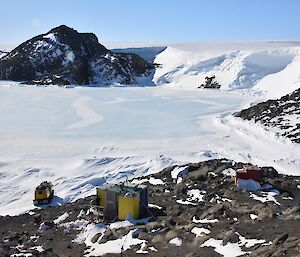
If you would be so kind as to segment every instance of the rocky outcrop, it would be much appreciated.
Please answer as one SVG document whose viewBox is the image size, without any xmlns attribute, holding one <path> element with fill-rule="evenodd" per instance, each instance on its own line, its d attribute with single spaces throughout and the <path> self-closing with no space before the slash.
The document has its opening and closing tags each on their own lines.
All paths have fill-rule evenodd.
<svg viewBox="0 0 300 257">
<path fill-rule="evenodd" d="M 1 51 L 0 49 L 0 59 L 4 57 L 6 54 L 7 56 L 7 52 Z"/>
<path fill-rule="evenodd" d="M 115 83 L 126 84 L 131 84 L 136 83 L 138 78 L 144 78 L 150 76 L 153 71 L 153 66 L 136 54 L 120 53 L 115 53 L 109 50 L 99 43 L 97 37 L 91 33 L 80 33 L 75 30 L 63 25 L 49 31 L 48 33 L 36 36 L 20 45 L 5 56 L 0 61 L 0 80 L 8 80 L 21 81 L 31 84 L 47 84 L 67 85 L 71 84 L 78 85 L 110 85 Z"/>
<path fill-rule="evenodd" d="M 248 120 L 252 120 L 265 126 L 270 128 L 278 134 L 278 135 L 283 136 L 288 138 L 292 141 L 296 143 L 300 143 L 300 88 L 292 93 L 284 96 L 279 99 L 275 100 L 269 100 L 265 102 L 260 103 L 247 109 L 242 110 L 237 116 L 241 117 L 243 119 Z"/>
<path fill-rule="evenodd" d="M 202 83 L 198 88 L 203 88 L 214 89 L 218 89 L 222 86 L 215 80 L 217 78 L 213 75 L 212 77 L 205 77 L 205 81 L 203 85 Z"/>
</svg>

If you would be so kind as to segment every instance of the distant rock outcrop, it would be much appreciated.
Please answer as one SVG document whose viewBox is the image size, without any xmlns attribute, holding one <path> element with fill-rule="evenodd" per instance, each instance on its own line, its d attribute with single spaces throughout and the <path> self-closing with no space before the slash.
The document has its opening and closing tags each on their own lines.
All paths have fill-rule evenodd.
<svg viewBox="0 0 300 257">
<path fill-rule="evenodd" d="M 214 75 L 210 77 L 205 77 L 205 83 L 200 85 L 198 88 L 207 88 L 218 89 L 222 86 L 216 81 L 215 80 L 216 77 Z"/>
<path fill-rule="evenodd" d="M 260 103 L 247 109 L 242 110 L 238 115 L 240 118 L 247 120 L 253 120 L 262 124 L 263 125 L 274 129 L 279 135 L 284 136 L 297 143 L 300 143 L 300 88 L 290 94 L 284 96 L 277 100 L 269 100 L 265 102 Z"/>
<path fill-rule="evenodd" d="M 104 85 L 110 85 L 115 83 L 126 84 L 136 84 L 138 77 L 145 78 L 149 76 L 153 73 L 153 65 L 149 63 L 136 54 L 120 53 L 115 53 L 107 49 L 99 43 L 97 37 L 91 33 L 79 33 L 75 30 L 64 25 L 51 29 L 47 34 L 39 35 L 23 43 L 5 56 L 0 61 L 0 79 L 19 81 L 32 84 L 51 84 L 66 85 L 70 84 L 81 85 L 99 84 Z"/>
</svg>

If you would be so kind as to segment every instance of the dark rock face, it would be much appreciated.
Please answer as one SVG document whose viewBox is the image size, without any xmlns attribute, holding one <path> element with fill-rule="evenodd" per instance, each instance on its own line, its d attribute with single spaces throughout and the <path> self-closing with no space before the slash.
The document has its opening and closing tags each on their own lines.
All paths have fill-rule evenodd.
<svg viewBox="0 0 300 257">
<path fill-rule="evenodd" d="M 260 103 L 247 109 L 242 110 L 237 116 L 241 117 L 242 119 L 249 120 L 253 120 L 260 123 L 265 126 L 269 127 L 273 127 L 279 130 L 278 134 L 285 137 L 289 138 L 292 142 L 300 143 L 300 88 L 292 93 L 284 96 L 277 100 L 269 100 L 265 102 Z"/>
<path fill-rule="evenodd" d="M 63 25 L 49 31 L 48 33 L 37 36 L 23 43 L 5 56 L 0 61 L 0 79 L 5 80 L 9 80 L 22 81 L 31 84 L 52 84 L 65 85 L 69 84 L 82 85 L 95 84 L 108 85 L 113 83 L 132 84 L 136 82 L 136 77 L 145 77 L 150 75 L 153 68 L 154 67 L 136 54 L 114 53 L 107 49 L 99 43 L 97 37 L 91 33 L 79 33 L 75 30 Z"/>
<path fill-rule="evenodd" d="M 0 59 L 6 55 L 7 53 L 8 52 L 1 51 L 0 49 Z"/>
<path fill-rule="evenodd" d="M 205 77 L 205 83 L 200 85 L 198 88 L 205 88 L 218 89 L 222 86 L 216 81 L 215 80 L 216 77 L 214 76 L 211 77 Z"/>
</svg>

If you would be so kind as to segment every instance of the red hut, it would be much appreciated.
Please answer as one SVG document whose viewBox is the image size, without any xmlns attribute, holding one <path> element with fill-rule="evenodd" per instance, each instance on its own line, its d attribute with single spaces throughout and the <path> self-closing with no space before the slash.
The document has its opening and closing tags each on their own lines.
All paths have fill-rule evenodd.
<svg viewBox="0 0 300 257">
<path fill-rule="evenodd" d="M 262 178 L 262 176 L 261 169 L 255 166 L 247 166 L 249 167 L 244 167 L 241 169 L 236 170 L 236 181 L 235 179 L 236 183 L 238 179 L 242 179 L 247 180 L 251 179 L 259 183 L 261 182 Z"/>
</svg>

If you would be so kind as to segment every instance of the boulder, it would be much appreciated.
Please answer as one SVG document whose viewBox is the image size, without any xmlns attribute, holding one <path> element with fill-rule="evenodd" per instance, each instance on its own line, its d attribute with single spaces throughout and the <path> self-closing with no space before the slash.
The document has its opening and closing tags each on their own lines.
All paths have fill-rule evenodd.
<svg viewBox="0 0 300 257">
<path fill-rule="evenodd" d="M 156 235 L 152 238 L 151 242 L 155 244 L 156 243 L 161 243 L 165 242 L 164 236 L 160 234 L 157 235 Z"/>
<path fill-rule="evenodd" d="M 177 232 L 173 231 L 175 230 L 171 230 L 167 232 L 165 236 L 165 240 L 168 241 L 169 241 L 174 238 L 178 236 Z"/>
<path fill-rule="evenodd" d="M 258 211 L 258 215 L 257 219 L 258 221 L 262 221 L 264 220 L 273 218 L 275 215 L 273 211 L 270 207 L 265 207 Z"/>
</svg>

